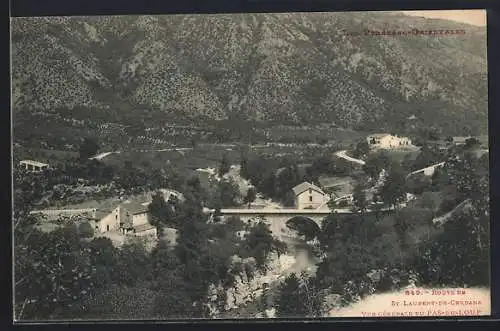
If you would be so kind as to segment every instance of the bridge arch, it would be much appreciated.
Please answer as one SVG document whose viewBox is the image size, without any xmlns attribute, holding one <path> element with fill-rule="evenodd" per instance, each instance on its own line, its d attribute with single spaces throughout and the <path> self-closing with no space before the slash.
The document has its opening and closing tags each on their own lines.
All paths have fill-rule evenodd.
<svg viewBox="0 0 500 331">
<path fill-rule="evenodd" d="M 288 219 L 285 223 L 286 228 L 297 231 L 298 235 L 303 235 L 307 240 L 311 240 L 317 237 L 320 233 L 321 229 L 317 222 L 310 218 L 306 216 L 298 215 L 299 216 L 294 216 Z"/>
</svg>

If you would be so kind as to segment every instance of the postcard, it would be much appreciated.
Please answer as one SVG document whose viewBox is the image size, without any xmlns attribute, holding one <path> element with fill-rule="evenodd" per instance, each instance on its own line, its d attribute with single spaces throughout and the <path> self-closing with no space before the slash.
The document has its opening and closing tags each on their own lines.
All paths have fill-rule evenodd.
<svg viewBox="0 0 500 331">
<path fill-rule="evenodd" d="M 11 19 L 11 69 L 13 136 L 13 249 L 14 319 L 17 323 L 50 321 L 305 318 L 331 317 L 386 318 L 490 316 L 490 244 L 486 12 L 481 10 L 442 11 L 263 13 L 69 17 L 19 17 Z"/>
</svg>

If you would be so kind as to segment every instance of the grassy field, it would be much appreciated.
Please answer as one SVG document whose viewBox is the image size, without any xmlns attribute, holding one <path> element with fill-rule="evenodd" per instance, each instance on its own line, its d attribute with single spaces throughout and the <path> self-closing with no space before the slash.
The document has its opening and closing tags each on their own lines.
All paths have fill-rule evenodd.
<svg viewBox="0 0 500 331">
<path fill-rule="evenodd" d="M 127 161 L 131 162 L 133 166 L 146 169 L 154 168 L 159 169 L 164 168 L 171 164 L 179 167 L 193 170 L 199 168 L 216 167 L 225 153 L 231 162 L 239 162 L 240 152 L 232 150 L 226 150 L 226 148 L 197 148 L 193 150 L 173 151 L 154 151 L 142 152 L 138 151 L 126 152 L 122 152 L 118 154 L 113 154 L 106 157 L 102 161 L 107 164 L 122 167 Z"/>
<path fill-rule="evenodd" d="M 270 141 L 279 141 L 288 140 L 295 141 L 306 140 L 315 141 L 322 140 L 333 141 L 341 143 L 352 143 L 366 135 L 365 133 L 339 128 L 324 126 L 305 126 L 303 127 L 279 125 L 272 128 L 264 129 L 267 137 Z"/>
<path fill-rule="evenodd" d="M 222 144 L 202 144 L 191 150 L 165 151 L 127 151 L 116 154 L 112 154 L 102 159 L 103 162 L 110 165 L 122 167 L 128 160 L 132 165 L 146 169 L 157 168 L 164 168 L 170 164 L 181 168 L 194 170 L 198 168 L 217 167 L 225 154 L 231 164 L 239 164 L 241 155 L 241 148 L 236 146 L 234 147 Z M 313 147 L 305 145 L 285 146 L 287 145 L 275 145 L 271 146 L 258 146 L 251 148 L 249 156 L 258 155 L 280 158 L 288 157 L 292 160 L 298 162 L 308 162 L 322 155 L 329 154 L 333 154 L 335 150 L 328 146 L 317 146 Z"/>
</svg>

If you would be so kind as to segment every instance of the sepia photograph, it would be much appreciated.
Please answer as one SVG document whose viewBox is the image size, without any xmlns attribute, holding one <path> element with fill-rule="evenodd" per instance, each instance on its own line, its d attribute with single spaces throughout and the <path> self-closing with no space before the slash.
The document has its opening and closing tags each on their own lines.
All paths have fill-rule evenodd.
<svg viewBox="0 0 500 331">
<path fill-rule="evenodd" d="M 485 10 L 436 10 L 432 11 L 323 12 L 16 17 L 10 19 L 11 45 L 13 322 L 144 321 L 274 319 L 491 316 L 487 44 Z"/>
</svg>

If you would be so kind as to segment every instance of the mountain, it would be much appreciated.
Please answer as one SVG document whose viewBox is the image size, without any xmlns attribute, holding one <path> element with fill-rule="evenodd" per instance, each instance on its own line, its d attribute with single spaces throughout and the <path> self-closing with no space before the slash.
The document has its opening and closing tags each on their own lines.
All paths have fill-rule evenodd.
<svg viewBox="0 0 500 331">
<path fill-rule="evenodd" d="M 11 20 L 12 52 L 12 98 L 14 115 L 20 111 L 37 112 L 62 112 L 77 108 L 86 111 L 89 117 L 108 114 L 124 116 L 130 111 L 154 110 L 161 114 L 186 118 L 228 119 L 237 118 L 296 124 L 330 123 L 346 128 L 373 130 L 390 130 L 402 125 L 413 114 L 427 125 L 439 125 L 453 131 L 460 131 L 464 125 L 483 132 L 487 126 L 487 87 L 486 28 L 449 21 L 406 16 L 402 14 L 358 12 L 341 13 L 313 13 L 145 16 L 16 18 Z M 414 28 L 422 30 L 435 29 L 464 29 L 466 34 L 442 36 L 352 36 L 347 33 L 369 30 L 410 30 Z"/>
</svg>

